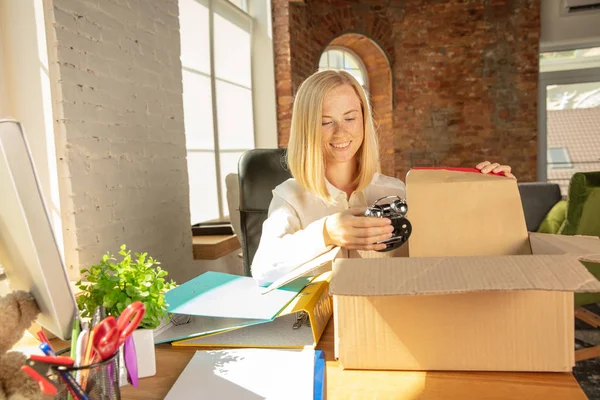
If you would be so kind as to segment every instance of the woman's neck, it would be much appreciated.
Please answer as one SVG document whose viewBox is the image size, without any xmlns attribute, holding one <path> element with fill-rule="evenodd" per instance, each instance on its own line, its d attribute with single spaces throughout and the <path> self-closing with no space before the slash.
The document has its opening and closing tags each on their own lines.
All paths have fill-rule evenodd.
<svg viewBox="0 0 600 400">
<path fill-rule="evenodd" d="M 325 174 L 328 181 L 335 187 L 345 192 L 349 198 L 356 188 L 356 184 L 354 182 L 358 170 L 357 161 L 353 160 L 345 163 L 337 163 L 326 166 Z"/>
</svg>

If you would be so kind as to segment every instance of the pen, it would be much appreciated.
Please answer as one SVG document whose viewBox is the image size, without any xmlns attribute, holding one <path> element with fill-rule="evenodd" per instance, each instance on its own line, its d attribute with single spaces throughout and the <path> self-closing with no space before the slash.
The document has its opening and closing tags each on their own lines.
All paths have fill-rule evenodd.
<svg viewBox="0 0 600 400">
<path fill-rule="evenodd" d="M 49 345 L 51 350 L 53 350 L 48 339 L 42 330 L 41 329 L 38 333 L 38 337 L 40 341 L 40 342 L 44 343 L 44 342 L 48 344 Z"/>
<path fill-rule="evenodd" d="M 84 354 L 85 354 L 86 345 L 88 338 L 89 331 L 88 330 L 87 323 L 83 323 L 81 330 L 77 339 L 76 346 L 75 356 L 74 358 L 75 362 L 75 366 L 78 367 L 82 366 Z"/>
<path fill-rule="evenodd" d="M 97 306 L 95 310 L 92 318 L 91 325 L 88 332 L 88 338 L 86 346 L 85 353 L 83 361 L 83 366 L 89 366 L 93 360 L 92 356 L 92 352 L 94 352 L 93 346 L 94 334 L 94 327 L 98 325 L 101 321 L 104 314 L 105 316 L 105 308 L 102 306 Z M 83 370 L 81 376 L 82 380 L 81 381 L 82 387 L 85 389 L 87 386 L 87 382 L 89 371 L 87 370 Z"/>
<path fill-rule="evenodd" d="M 81 327 L 80 326 L 79 320 L 77 317 L 74 321 L 71 339 L 71 344 L 70 355 L 72 359 L 76 359 L 76 345 L 78 337 L 79 336 Z"/>
<path fill-rule="evenodd" d="M 87 342 L 88 334 L 88 327 L 87 322 L 83 322 L 81 331 L 77 340 L 76 346 L 75 367 L 79 367 L 82 365 L 85 352 L 85 346 Z M 82 370 L 77 370 L 76 377 L 76 382 L 81 383 Z"/>
<path fill-rule="evenodd" d="M 73 329 L 71 339 L 71 344 L 70 355 L 73 360 L 76 360 L 77 342 L 78 337 L 80 333 L 80 329 L 79 318 L 75 318 L 73 322 Z M 73 400 L 71 394 L 69 393 L 67 400 Z M 74 373 L 70 375 L 74 376 Z"/>
</svg>

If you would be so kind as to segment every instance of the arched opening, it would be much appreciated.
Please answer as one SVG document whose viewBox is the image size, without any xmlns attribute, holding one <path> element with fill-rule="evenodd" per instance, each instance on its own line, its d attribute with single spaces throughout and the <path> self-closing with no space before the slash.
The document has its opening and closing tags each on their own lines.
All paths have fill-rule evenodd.
<svg viewBox="0 0 600 400">
<path fill-rule="evenodd" d="M 369 89 L 369 84 L 368 75 L 366 67 L 358 55 L 348 48 L 335 46 L 328 46 L 326 50 L 321 55 L 319 62 L 319 70 L 334 69 L 341 69 L 346 71 L 353 75 L 362 86 L 368 91 Z"/>
<path fill-rule="evenodd" d="M 353 33 L 346 33 L 332 40 L 322 53 L 320 57 L 319 69 L 324 69 L 325 65 L 323 55 L 327 56 L 329 68 L 346 69 L 356 77 L 366 72 L 363 85 L 369 94 L 375 121 L 379 136 L 381 155 L 381 173 L 391 176 L 395 176 L 393 129 L 392 79 L 391 68 L 387 57 L 381 48 L 373 41 L 364 35 Z M 333 57 L 333 67 L 331 62 Z"/>
</svg>

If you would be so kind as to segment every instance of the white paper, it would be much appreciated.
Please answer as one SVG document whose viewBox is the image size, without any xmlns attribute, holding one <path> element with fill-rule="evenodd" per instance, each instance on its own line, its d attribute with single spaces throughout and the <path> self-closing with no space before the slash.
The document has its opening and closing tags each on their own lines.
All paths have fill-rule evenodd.
<svg viewBox="0 0 600 400">
<path fill-rule="evenodd" d="M 331 263 L 340 251 L 340 247 L 334 247 L 330 246 L 326 252 L 321 254 L 313 259 L 301 265 L 275 281 L 261 291 L 263 295 L 267 294 L 303 276 L 314 276 L 331 270 Z M 325 270 L 321 268 L 325 266 Z"/>
<path fill-rule="evenodd" d="M 230 350 L 206 351 L 197 351 L 165 398 L 167 400 L 193 399 L 279 400 L 283 399 L 304 400 L 312 400 L 314 388 L 314 350 L 234 349 Z"/>
</svg>

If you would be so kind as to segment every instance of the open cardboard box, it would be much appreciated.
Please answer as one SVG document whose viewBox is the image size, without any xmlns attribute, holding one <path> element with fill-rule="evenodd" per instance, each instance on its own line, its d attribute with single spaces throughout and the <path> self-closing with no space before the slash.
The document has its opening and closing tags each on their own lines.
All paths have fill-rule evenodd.
<svg viewBox="0 0 600 400">
<path fill-rule="evenodd" d="M 412 170 L 407 177 L 408 218 L 414 227 L 409 242 L 394 254 L 371 252 L 351 252 L 335 249 L 296 270 L 296 276 L 323 268 L 327 261 L 332 261 L 330 292 L 334 300 L 335 352 L 342 367 L 350 369 L 520 371 L 570 371 L 574 364 L 574 292 L 600 292 L 600 282 L 586 270 L 579 259 L 600 260 L 600 239 L 596 237 L 578 237 L 527 233 L 517 182 L 505 177 L 444 170 Z"/>
</svg>

